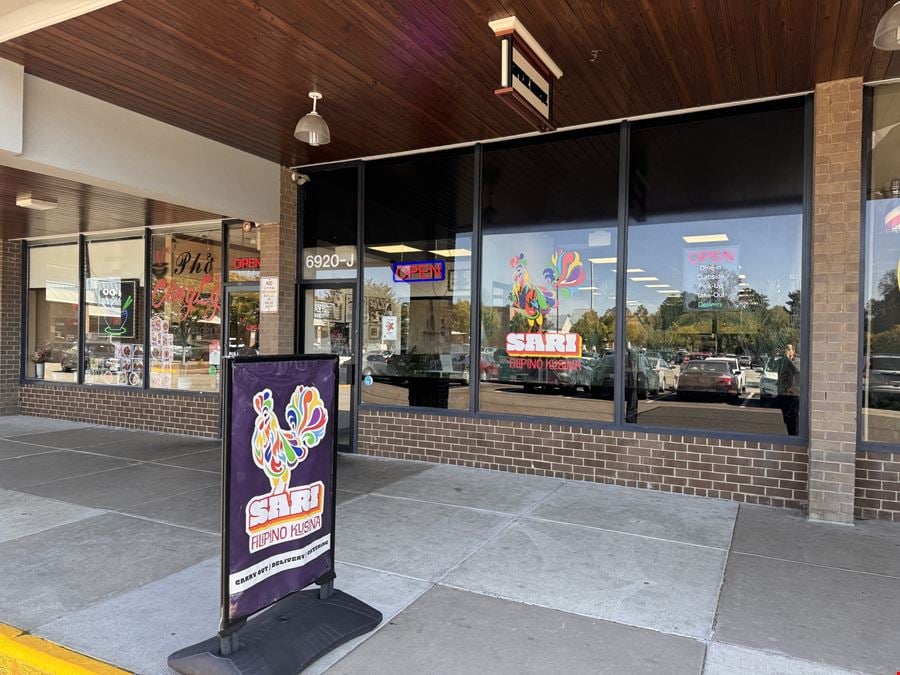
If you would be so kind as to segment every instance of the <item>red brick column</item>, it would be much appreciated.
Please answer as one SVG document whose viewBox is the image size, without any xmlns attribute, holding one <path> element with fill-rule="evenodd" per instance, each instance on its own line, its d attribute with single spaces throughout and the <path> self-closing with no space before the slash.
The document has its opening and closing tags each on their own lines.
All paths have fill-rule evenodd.
<svg viewBox="0 0 900 675">
<path fill-rule="evenodd" d="M 261 224 L 260 229 L 261 275 L 279 277 L 279 291 L 278 314 L 260 314 L 260 344 L 263 354 L 290 354 L 294 352 L 296 260 L 297 250 L 297 185 L 292 181 L 290 168 L 281 167 L 280 218 L 279 223 Z"/>
<path fill-rule="evenodd" d="M 811 352 L 808 356 L 811 369 L 810 417 L 809 518 L 852 525 L 853 520 L 857 422 L 858 359 L 860 258 L 862 79 L 853 78 L 818 84 L 815 91 L 814 207 L 812 257 Z"/>
<path fill-rule="evenodd" d="M 22 242 L 14 241 L 0 240 L 0 415 L 16 414 L 18 410 L 18 395 L 20 376 L 20 360 L 21 346 L 20 333 L 23 318 L 21 314 L 21 273 L 22 269 L 21 250 Z"/>
</svg>

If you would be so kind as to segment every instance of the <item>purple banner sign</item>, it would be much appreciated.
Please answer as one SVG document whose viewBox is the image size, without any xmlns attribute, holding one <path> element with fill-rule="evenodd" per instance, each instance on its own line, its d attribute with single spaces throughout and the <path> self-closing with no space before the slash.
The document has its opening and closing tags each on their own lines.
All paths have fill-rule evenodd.
<svg viewBox="0 0 900 675">
<path fill-rule="evenodd" d="M 336 409 L 336 356 L 318 357 L 259 357 L 231 362 L 226 410 L 225 517 L 223 524 L 223 627 L 228 626 L 333 572 L 334 468 Z"/>
</svg>

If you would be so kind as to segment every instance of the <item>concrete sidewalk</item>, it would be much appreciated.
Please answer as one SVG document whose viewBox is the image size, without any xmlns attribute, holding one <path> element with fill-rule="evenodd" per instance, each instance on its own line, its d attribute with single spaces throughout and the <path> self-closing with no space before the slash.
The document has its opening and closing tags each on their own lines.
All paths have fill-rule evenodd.
<svg viewBox="0 0 900 675">
<path fill-rule="evenodd" d="M 337 586 L 384 611 L 381 629 L 322 659 L 308 672 L 495 673 L 895 673 L 900 667 L 900 526 L 862 521 L 854 528 L 808 523 L 800 513 L 699 498 L 438 465 L 341 455 L 338 475 Z M 218 617 L 218 532 L 219 450 L 216 442 L 20 417 L 0 420 L 0 620 L 138 673 L 167 673 L 167 654 L 215 634 Z"/>
</svg>

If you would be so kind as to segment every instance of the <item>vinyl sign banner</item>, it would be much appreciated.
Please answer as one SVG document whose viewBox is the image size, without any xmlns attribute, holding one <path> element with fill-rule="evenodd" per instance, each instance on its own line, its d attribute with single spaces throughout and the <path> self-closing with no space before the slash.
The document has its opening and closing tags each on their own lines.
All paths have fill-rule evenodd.
<svg viewBox="0 0 900 675">
<path fill-rule="evenodd" d="M 337 381 L 337 357 L 258 357 L 228 360 L 225 442 L 225 515 L 223 522 L 223 628 L 312 583 L 333 571 L 334 476 Z"/>
</svg>

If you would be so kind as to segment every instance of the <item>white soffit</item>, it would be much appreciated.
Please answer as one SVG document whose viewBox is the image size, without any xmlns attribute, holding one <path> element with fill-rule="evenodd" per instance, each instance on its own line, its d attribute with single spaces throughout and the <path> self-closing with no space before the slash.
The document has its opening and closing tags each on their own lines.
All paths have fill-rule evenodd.
<svg viewBox="0 0 900 675">
<path fill-rule="evenodd" d="M 0 0 L 0 43 L 73 18 L 116 3 L 121 0 Z"/>
<path fill-rule="evenodd" d="M 277 222 L 279 218 L 280 166 L 276 163 L 47 81 L 24 74 L 24 114 L 21 153 L 0 147 L 0 164 L 24 170 L 115 190 L 137 196 L 258 222 Z"/>
</svg>

